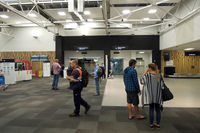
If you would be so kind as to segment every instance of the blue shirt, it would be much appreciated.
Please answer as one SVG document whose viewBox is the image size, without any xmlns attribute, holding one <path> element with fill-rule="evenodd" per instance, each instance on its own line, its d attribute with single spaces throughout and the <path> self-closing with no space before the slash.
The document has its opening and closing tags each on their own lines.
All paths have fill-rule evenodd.
<svg viewBox="0 0 200 133">
<path fill-rule="evenodd" d="M 98 78 L 98 74 L 97 74 L 99 67 L 100 66 L 96 65 L 94 67 L 94 77 L 97 78 Z"/>
<path fill-rule="evenodd" d="M 140 88 L 137 75 L 136 69 L 135 69 L 132 67 L 127 67 L 124 71 L 123 79 L 124 81 L 125 86 L 125 90 L 129 92 L 138 92 L 138 93 L 140 92 Z"/>
</svg>

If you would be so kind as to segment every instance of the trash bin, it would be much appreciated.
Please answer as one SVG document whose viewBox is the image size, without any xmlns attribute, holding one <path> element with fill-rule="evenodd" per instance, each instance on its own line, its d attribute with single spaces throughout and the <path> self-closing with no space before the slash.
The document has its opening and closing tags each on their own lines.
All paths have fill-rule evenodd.
<svg viewBox="0 0 200 133">
<path fill-rule="evenodd" d="M 42 78 L 42 71 L 39 71 L 38 77 L 41 78 Z"/>
<path fill-rule="evenodd" d="M 35 72 L 35 77 L 38 77 L 38 71 Z"/>
</svg>

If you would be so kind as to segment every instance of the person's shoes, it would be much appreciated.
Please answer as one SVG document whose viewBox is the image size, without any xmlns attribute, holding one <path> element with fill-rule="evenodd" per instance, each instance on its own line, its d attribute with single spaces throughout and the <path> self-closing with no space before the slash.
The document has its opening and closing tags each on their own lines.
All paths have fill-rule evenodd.
<svg viewBox="0 0 200 133">
<path fill-rule="evenodd" d="M 155 127 L 159 129 L 160 129 L 160 125 L 158 124 L 154 124 Z"/>
<path fill-rule="evenodd" d="M 139 114 L 139 116 L 138 114 L 136 118 L 139 119 L 144 119 L 145 117 L 143 115 Z"/>
<path fill-rule="evenodd" d="M 100 94 L 96 94 L 93 96 L 100 96 Z"/>
<path fill-rule="evenodd" d="M 85 114 L 87 114 L 91 107 L 90 104 L 85 110 Z"/>
<path fill-rule="evenodd" d="M 52 88 L 52 90 L 55 90 L 55 88 Z"/>
<path fill-rule="evenodd" d="M 81 115 L 73 113 L 68 116 L 70 117 L 79 117 Z"/>
<path fill-rule="evenodd" d="M 153 129 L 154 127 L 153 123 L 152 125 L 151 123 L 150 128 Z"/>
<path fill-rule="evenodd" d="M 60 90 L 57 88 L 55 88 L 55 90 Z"/>
<path fill-rule="evenodd" d="M 131 120 L 135 117 L 133 116 L 127 118 L 130 120 Z"/>
</svg>

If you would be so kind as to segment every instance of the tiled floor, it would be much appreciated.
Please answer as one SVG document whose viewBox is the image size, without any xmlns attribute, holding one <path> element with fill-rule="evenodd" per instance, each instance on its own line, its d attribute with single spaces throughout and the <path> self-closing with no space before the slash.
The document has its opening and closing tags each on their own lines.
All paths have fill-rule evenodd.
<svg viewBox="0 0 200 133">
<path fill-rule="evenodd" d="M 165 79 L 165 81 L 166 84 L 170 89 L 174 95 L 174 99 L 165 103 L 164 104 L 165 107 L 185 107 L 196 108 L 200 108 L 200 96 L 199 98 L 200 90 L 200 79 L 178 79 L 169 78 Z M 108 79 L 104 95 L 103 102 L 103 106 L 126 106 L 126 93 L 125 93 L 123 81 L 122 76 L 115 76 L 115 78 L 113 79 Z M 140 84 L 140 88 L 142 89 L 142 87 Z"/>
<path fill-rule="evenodd" d="M 67 81 L 62 79 L 60 81 L 60 91 L 54 91 L 50 90 L 51 86 L 51 79 L 47 78 L 42 79 L 34 79 L 31 81 L 18 83 L 17 85 L 11 86 L 4 92 L 0 92 L 0 133 L 130 133 L 134 132 L 141 133 L 153 132 L 172 133 L 199 133 L 200 131 L 199 123 L 200 123 L 200 108 L 165 108 L 162 117 L 161 130 L 155 130 L 149 129 L 148 124 L 148 119 L 143 120 L 139 120 L 133 119 L 131 121 L 127 119 L 127 111 L 125 107 L 121 107 L 101 106 L 103 96 L 98 97 L 92 96 L 95 92 L 95 87 L 93 83 L 94 82 L 90 83 L 89 87 L 84 89 L 83 96 L 92 106 L 91 110 L 87 116 L 83 114 L 84 109 L 82 107 L 81 117 L 77 118 L 69 118 L 68 114 L 72 112 L 73 108 L 72 91 L 67 89 L 68 85 Z M 141 109 L 141 112 L 148 118 L 148 109 Z M 106 82 L 104 80 L 102 83 L 101 90 L 102 94 Z M 120 100 L 116 99 L 116 103 Z"/>
</svg>

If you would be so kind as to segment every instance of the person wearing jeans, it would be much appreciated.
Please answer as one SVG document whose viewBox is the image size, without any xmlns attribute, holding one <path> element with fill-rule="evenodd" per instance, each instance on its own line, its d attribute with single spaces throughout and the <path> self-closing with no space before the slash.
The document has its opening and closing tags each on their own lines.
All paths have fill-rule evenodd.
<svg viewBox="0 0 200 133">
<path fill-rule="evenodd" d="M 97 62 L 92 62 L 92 64 L 94 67 L 94 77 L 96 88 L 96 95 L 93 96 L 99 96 L 100 94 L 99 80 L 98 72 L 99 66 L 95 63 Z"/>
<path fill-rule="evenodd" d="M 148 66 L 142 77 L 140 81 L 143 86 L 142 95 L 142 106 L 149 105 L 149 116 L 150 128 L 160 128 L 161 114 L 161 105 L 163 104 L 162 97 L 162 89 L 164 84 L 163 83 L 159 74 L 157 67 L 154 63 L 150 63 L 152 64 L 148 64 Z M 156 120 L 154 124 L 154 121 L 154 110 L 156 113 Z"/>
<path fill-rule="evenodd" d="M 58 90 L 58 86 L 59 76 L 61 68 L 60 63 L 59 65 L 59 61 L 60 60 L 56 59 L 52 66 L 52 70 L 54 75 L 52 86 L 52 90 Z"/>
<path fill-rule="evenodd" d="M 148 106 L 150 106 L 149 110 L 150 118 L 150 124 L 153 125 L 154 123 L 153 124 L 154 120 L 154 109 L 156 112 L 156 122 L 159 126 L 160 124 L 161 116 L 161 112 L 160 105 L 158 104 L 153 103 Z"/>
</svg>

